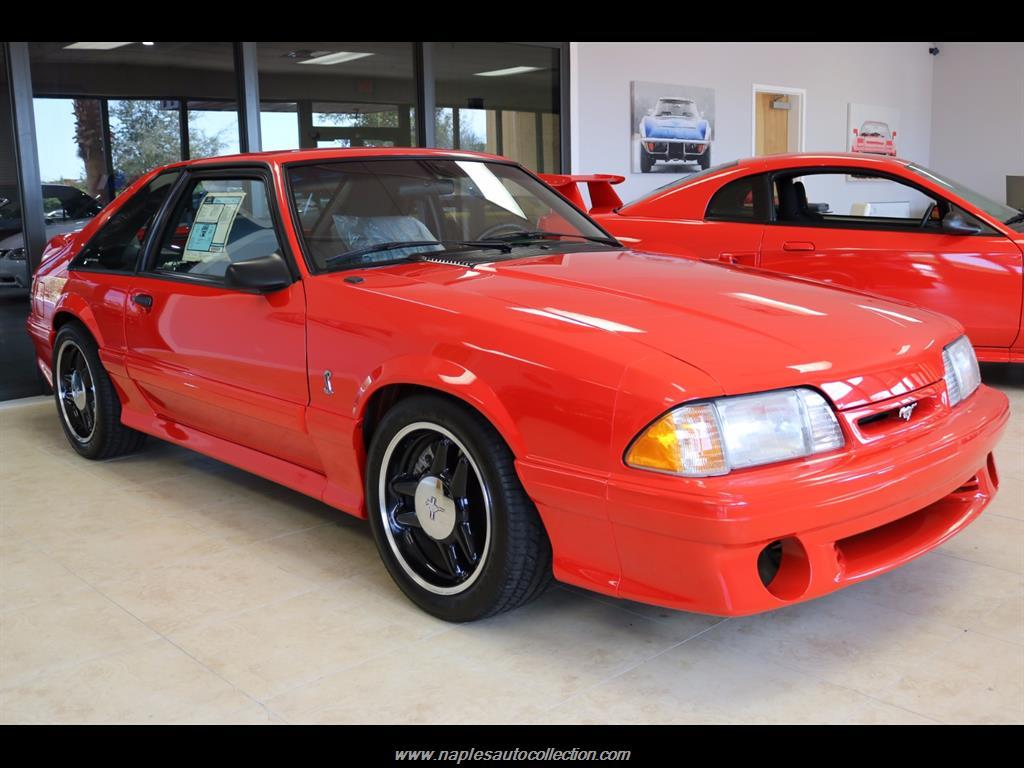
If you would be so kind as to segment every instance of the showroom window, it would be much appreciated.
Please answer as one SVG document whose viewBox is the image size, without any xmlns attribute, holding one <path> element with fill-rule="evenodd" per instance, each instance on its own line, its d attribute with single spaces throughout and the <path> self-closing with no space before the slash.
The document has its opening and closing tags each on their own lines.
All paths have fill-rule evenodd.
<svg viewBox="0 0 1024 768">
<path fill-rule="evenodd" d="M 415 106 L 417 99 L 414 71 L 413 43 L 407 42 L 270 42 L 257 44 L 262 146 L 266 149 L 415 145 Z"/>
<path fill-rule="evenodd" d="M 435 140 L 438 147 L 482 151 L 503 155 L 539 172 L 558 172 L 562 171 L 560 129 L 560 49 L 514 43 L 433 42 L 433 59 L 436 81 Z"/>
</svg>

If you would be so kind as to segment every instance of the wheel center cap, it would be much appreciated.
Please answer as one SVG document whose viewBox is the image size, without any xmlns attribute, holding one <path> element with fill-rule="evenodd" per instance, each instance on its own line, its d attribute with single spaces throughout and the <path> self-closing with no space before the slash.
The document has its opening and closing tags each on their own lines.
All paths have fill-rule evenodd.
<svg viewBox="0 0 1024 768">
<path fill-rule="evenodd" d="M 416 515 L 421 527 L 428 535 L 437 540 L 442 540 L 451 535 L 456 523 L 456 510 L 454 501 L 443 493 L 443 485 L 440 478 L 429 475 L 420 480 L 415 493 L 414 502 Z"/>
<path fill-rule="evenodd" d="M 86 389 L 83 380 L 77 371 L 72 373 L 71 382 L 71 392 L 73 401 L 76 408 L 80 411 L 84 411 L 87 405 Z"/>
</svg>

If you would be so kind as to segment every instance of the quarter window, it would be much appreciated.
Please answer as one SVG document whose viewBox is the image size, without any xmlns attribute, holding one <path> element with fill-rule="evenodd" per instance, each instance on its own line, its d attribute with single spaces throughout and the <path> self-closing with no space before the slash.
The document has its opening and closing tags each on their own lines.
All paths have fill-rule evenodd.
<svg viewBox="0 0 1024 768">
<path fill-rule="evenodd" d="M 222 281 L 229 264 L 263 257 L 279 251 L 280 245 L 277 236 L 264 182 L 258 179 L 202 179 L 193 183 L 181 198 L 164 234 L 153 265 L 154 271 Z"/>
<path fill-rule="evenodd" d="M 159 176 L 132 195 L 114 213 L 71 264 L 71 268 L 90 268 L 126 272 L 134 270 L 146 236 L 159 210 L 179 176 L 180 172 L 167 172 Z"/>
<path fill-rule="evenodd" d="M 755 192 L 757 181 L 762 177 L 756 176 L 747 176 L 731 182 L 722 187 L 711 199 L 706 214 L 706 219 L 720 220 L 745 220 L 752 221 L 756 219 Z"/>
</svg>

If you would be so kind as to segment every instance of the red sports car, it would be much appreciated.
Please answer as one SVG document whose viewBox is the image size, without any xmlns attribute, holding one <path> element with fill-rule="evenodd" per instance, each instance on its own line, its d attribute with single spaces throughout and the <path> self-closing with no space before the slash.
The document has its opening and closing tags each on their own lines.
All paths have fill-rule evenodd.
<svg viewBox="0 0 1024 768">
<path fill-rule="evenodd" d="M 754 158 L 722 165 L 661 188 L 624 206 L 610 185 L 623 179 L 616 175 L 545 177 L 578 205 L 584 205 L 576 182 L 591 185 L 591 212 L 597 222 L 627 245 L 660 253 L 754 266 L 904 300 L 950 315 L 963 323 L 980 359 L 989 362 L 1024 362 L 1022 315 L 1024 214 L 911 162 L 854 154 L 797 154 Z"/>
<path fill-rule="evenodd" d="M 855 153 L 864 153 L 895 157 L 897 153 L 895 143 L 896 131 L 891 131 L 887 123 L 878 121 L 865 121 L 859 129 L 854 128 L 851 151 Z"/>
<path fill-rule="evenodd" d="M 54 386 L 58 419 L 72 447 L 85 458 L 102 459 L 136 449 L 147 434 L 199 451 L 288 486 L 369 521 L 384 563 L 398 585 L 422 608 L 449 621 L 473 620 L 524 604 L 554 578 L 607 594 L 712 614 L 745 614 L 785 606 L 879 574 L 941 544 L 981 513 L 999 484 L 991 453 L 1009 417 L 1006 397 L 981 384 L 973 350 L 955 321 L 899 304 L 790 279 L 629 250 L 521 166 L 483 154 L 408 149 L 357 149 L 269 153 L 194 161 L 162 168 L 140 179 L 84 229 L 52 240 L 34 280 L 29 325 L 41 369 Z"/>
</svg>

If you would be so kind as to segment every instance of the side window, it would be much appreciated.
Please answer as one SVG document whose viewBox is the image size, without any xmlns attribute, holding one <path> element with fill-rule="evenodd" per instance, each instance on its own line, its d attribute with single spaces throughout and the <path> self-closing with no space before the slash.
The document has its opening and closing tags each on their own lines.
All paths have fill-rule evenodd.
<svg viewBox="0 0 1024 768">
<path fill-rule="evenodd" d="M 755 199 L 761 176 L 754 175 L 744 177 L 728 183 L 715 193 L 708 205 L 705 218 L 709 220 L 742 221 L 754 221 L 758 219 Z"/>
<path fill-rule="evenodd" d="M 222 280 L 229 264 L 267 256 L 280 250 L 264 182 L 258 179 L 240 178 L 236 179 L 203 179 L 193 182 L 183 195 L 164 233 L 152 267 L 152 271 L 201 277 L 212 280 Z"/>
<path fill-rule="evenodd" d="M 89 242 L 71 264 L 71 268 L 95 268 L 114 271 L 129 272 L 135 269 L 136 263 L 147 233 L 159 210 L 180 174 L 176 172 L 169 172 L 160 175 L 125 201 Z"/>
<path fill-rule="evenodd" d="M 867 174 L 858 168 L 856 175 L 843 171 L 798 175 L 777 175 L 774 180 L 773 199 L 776 221 L 791 224 L 812 224 L 873 229 L 913 229 L 928 230 L 939 226 L 947 204 L 911 186 L 887 177 Z"/>
</svg>

